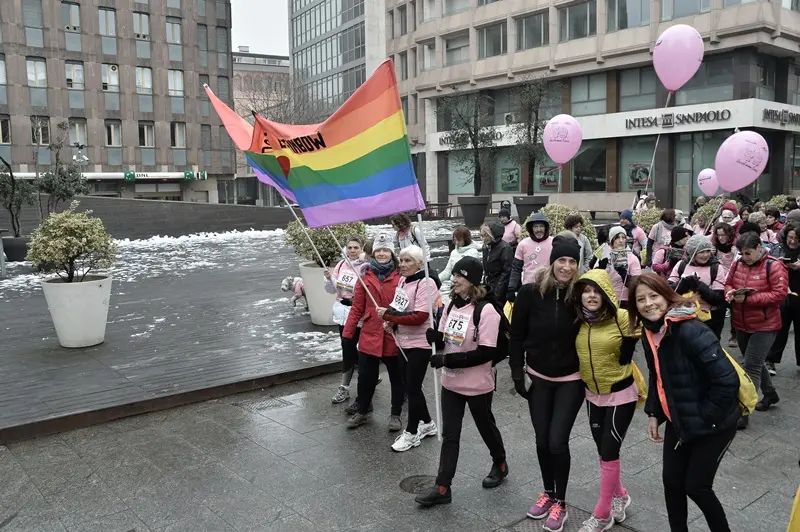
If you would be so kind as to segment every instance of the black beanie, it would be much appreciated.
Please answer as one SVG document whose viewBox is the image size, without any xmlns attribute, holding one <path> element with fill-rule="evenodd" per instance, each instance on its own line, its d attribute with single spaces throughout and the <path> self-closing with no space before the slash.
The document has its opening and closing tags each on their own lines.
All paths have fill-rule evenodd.
<svg viewBox="0 0 800 532">
<path fill-rule="evenodd" d="M 468 256 L 457 261 L 452 270 L 452 274 L 457 274 L 465 278 L 472 284 L 477 286 L 481 284 L 483 273 L 483 269 L 480 259 Z"/>
<path fill-rule="evenodd" d="M 739 231 L 739 235 L 742 235 L 748 232 L 754 232 L 759 235 L 761 234 L 761 230 L 759 225 L 755 223 L 748 220 L 743 222 L 741 226 Z"/>
<path fill-rule="evenodd" d="M 558 259 L 562 257 L 568 257 L 573 258 L 576 262 L 580 262 L 580 246 L 575 238 L 558 235 L 552 240 L 552 248 L 550 256 L 550 264 L 552 264 Z"/>
<path fill-rule="evenodd" d="M 502 217 L 511 218 L 511 215 L 510 210 L 503 208 L 499 210 L 498 217 Z"/>
<path fill-rule="evenodd" d="M 675 226 L 671 231 L 671 242 L 676 242 L 681 240 L 686 237 L 692 235 L 692 231 L 689 230 L 682 226 Z"/>
</svg>

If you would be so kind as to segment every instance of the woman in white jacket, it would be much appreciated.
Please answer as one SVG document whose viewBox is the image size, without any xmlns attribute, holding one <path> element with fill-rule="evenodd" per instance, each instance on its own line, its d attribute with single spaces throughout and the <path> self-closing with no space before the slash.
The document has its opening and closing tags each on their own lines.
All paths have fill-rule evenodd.
<svg viewBox="0 0 800 532">
<path fill-rule="evenodd" d="M 360 331 L 360 325 L 352 339 L 342 338 L 342 332 L 348 317 L 356 284 L 368 265 L 368 261 L 362 256 L 363 248 L 363 240 L 358 236 L 353 236 L 348 239 L 343 255 L 350 259 L 350 264 L 344 259 L 340 260 L 332 270 L 325 270 L 325 291 L 337 295 L 332 310 L 333 321 L 338 325 L 341 340 L 343 364 L 342 369 L 342 382 L 332 400 L 332 404 L 338 404 L 350 399 L 349 388 L 358 359 L 357 345 Z M 357 273 L 350 265 L 358 270 Z"/>
<path fill-rule="evenodd" d="M 464 257 L 470 256 L 482 260 L 481 250 L 472 240 L 471 232 L 468 227 L 462 225 L 456 228 L 452 236 L 455 247 L 451 253 L 447 264 L 443 271 L 438 275 L 442 283 L 450 282 L 452 278 L 452 270 L 455 264 Z"/>
</svg>

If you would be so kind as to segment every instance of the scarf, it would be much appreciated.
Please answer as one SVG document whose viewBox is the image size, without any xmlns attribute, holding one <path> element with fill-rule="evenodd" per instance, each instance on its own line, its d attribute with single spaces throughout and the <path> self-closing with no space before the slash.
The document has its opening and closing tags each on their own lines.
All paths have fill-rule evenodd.
<svg viewBox="0 0 800 532">
<path fill-rule="evenodd" d="M 461 308 L 469 304 L 470 300 L 463 297 L 459 295 L 455 295 L 451 300 L 452 304 L 457 308 Z"/>
<path fill-rule="evenodd" d="M 381 282 L 385 280 L 395 269 L 395 263 L 391 260 L 384 264 L 380 264 L 373 258 L 370 262 L 370 268 L 375 274 Z"/>
<path fill-rule="evenodd" d="M 591 311 L 586 308 L 582 306 L 581 309 L 583 320 L 588 323 L 594 323 L 601 320 L 603 313 L 596 311 Z"/>
<path fill-rule="evenodd" d="M 784 242 L 781 246 L 781 250 L 784 257 L 789 259 L 794 262 L 797 261 L 800 254 L 800 247 L 793 249 L 789 248 Z"/>
<path fill-rule="evenodd" d="M 720 242 L 715 242 L 715 248 L 720 252 L 725 253 L 729 253 L 734 245 L 732 243 L 724 244 L 718 243 Z"/>
</svg>

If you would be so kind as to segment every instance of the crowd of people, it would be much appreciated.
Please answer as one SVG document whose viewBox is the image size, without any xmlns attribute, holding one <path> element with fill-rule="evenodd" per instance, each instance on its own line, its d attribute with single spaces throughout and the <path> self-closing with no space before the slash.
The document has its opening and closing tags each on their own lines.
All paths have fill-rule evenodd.
<svg viewBox="0 0 800 532">
<path fill-rule="evenodd" d="M 596 507 L 580 532 L 601 532 L 625 520 L 632 498 L 623 485 L 621 471 L 623 441 L 638 406 L 649 416 L 648 438 L 663 443 L 663 487 L 671 531 L 688 531 L 688 498 L 702 510 L 711 532 L 730 531 L 725 513 L 712 488 L 716 472 L 737 431 L 747 428 L 751 415 L 739 397 L 744 372 L 762 393 L 754 410 L 765 411 L 780 401 L 772 380 L 787 343 L 789 328 L 800 321 L 800 209 L 783 214 L 769 205 L 737 205 L 728 200 L 711 220 L 695 212 L 689 221 L 680 211 L 666 208 L 648 234 L 636 224 L 634 210 L 622 211 L 618 225 L 600 227 L 596 251 L 584 231 L 581 215 L 567 216 L 563 231 L 553 236 L 547 216 L 535 212 L 520 227 L 506 208 L 480 228 L 480 248 L 464 225 L 453 231 L 454 248 L 443 271 L 434 271 L 422 230 L 403 215 L 392 216 L 393 233 L 379 233 L 371 243 L 354 236 L 347 242 L 342 259 L 326 276 L 326 288 L 337 296 L 331 312 L 341 331 L 342 381 L 331 402 L 347 402 L 354 370 L 358 368 L 357 398 L 346 408 L 348 428 L 368 424 L 381 361 L 386 366 L 391 388 L 391 411 L 387 430 L 400 432 L 391 448 L 402 453 L 441 431 L 441 453 L 435 486 L 415 499 L 422 506 L 451 503 L 463 419 L 467 405 L 493 463 L 482 485 L 488 489 L 500 485 L 510 472 L 505 447 L 492 410 L 497 364 L 508 358 L 515 392 L 528 403 L 543 486 L 526 516 L 543 521 L 543 530 L 561 532 L 569 517 L 566 501 L 571 462 L 569 435 L 584 403 L 598 455 L 600 486 Z M 441 371 L 441 427 L 433 419 L 422 389 L 428 366 Z M 743 371 L 722 347 L 726 316 L 732 318 L 728 346 L 740 348 Z M 650 378 L 645 378 L 633 359 L 636 346 L 641 344 Z M 638 209 L 654 208 L 654 198 L 644 197 Z M 408 410 L 405 427 L 400 418 L 405 402 Z"/>
</svg>

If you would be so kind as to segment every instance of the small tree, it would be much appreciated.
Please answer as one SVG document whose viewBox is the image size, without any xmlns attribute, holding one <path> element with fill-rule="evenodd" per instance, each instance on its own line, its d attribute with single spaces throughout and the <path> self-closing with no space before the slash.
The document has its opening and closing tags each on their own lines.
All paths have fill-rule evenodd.
<svg viewBox="0 0 800 532">
<path fill-rule="evenodd" d="M 513 143 L 510 147 L 511 158 L 519 164 L 527 166 L 528 177 L 527 194 L 533 196 L 537 162 L 542 162 L 547 159 L 542 140 L 542 134 L 546 122 L 543 117 L 547 116 L 551 100 L 549 96 L 553 93 L 562 89 L 562 85 L 556 81 L 550 80 L 545 77 L 531 77 L 522 83 L 511 88 L 511 100 L 515 105 L 514 122 L 509 125 L 511 139 Z"/>
<path fill-rule="evenodd" d="M 492 105 L 492 98 L 482 92 L 444 97 L 437 100 L 437 116 L 449 129 L 442 134 L 441 141 L 456 151 L 466 151 L 465 156 L 451 152 L 450 157 L 456 157 L 457 166 L 465 173 L 471 176 L 465 182 L 473 182 L 475 197 L 481 194 L 483 168 L 489 166 L 489 158 L 496 143 L 496 129 L 494 125 L 494 115 L 489 112 Z"/>
<path fill-rule="evenodd" d="M 342 249 L 331 236 L 327 228 L 306 228 L 325 264 L 320 264 L 317 256 L 307 238 L 302 225 L 296 221 L 292 221 L 288 225 L 284 235 L 285 243 L 294 249 L 295 253 L 302 258 L 315 263 L 321 267 L 331 267 L 342 258 Z M 359 236 L 366 241 L 368 238 L 365 224 L 361 221 L 352 223 L 335 225 L 330 228 L 342 246 L 346 245 L 346 240 L 352 236 Z"/>
<path fill-rule="evenodd" d="M 34 232 L 31 238 L 27 260 L 35 264 L 44 272 L 55 272 L 65 282 L 82 282 L 90 272 L 112 267 L 116 256 L 116 246 L 107 232 L 101 219 L 91 216 L 92 211 L 76 213 L 78 202 L 74 201 L 66 211 L 49 215 Z"/>
<path fill-rule="evenodd" d="M 48 147 L 55 159 L 53 170 L 37 176 L 36 186 L 39 192 L 39 206 L 42 216 L 44 216 L 44 206 L 42 205 L 41 194 L 47 194 L 46 214 L 48 215 L 55 211 L 61 202 L 69 202 L 77 195 L 88 195 L 90 191 L 90 186 L 83 176 L 81 169 L 72 161 L 64 164 L 61 157 L 61 151 L 67 144 L 69 137 L 69 121 L 65 120 L 58 123 L 56 127 L 56 134 L 52 137 Z"/>
<path fill-rule="evenodd" d="M 15 238 L 21 237 L 20 214 L 23 205 L 33 206 L 34 202 L 34 195 L 35 189 L 31 183 L 23 180 L 17 180 L 14 175 L 11 165 L 1 156 L 0 161 L 5 168 L 6 172 L 0 171 L 0 201 L 2 205 L 9 213 L 12 233 Z"/>
</svg>

